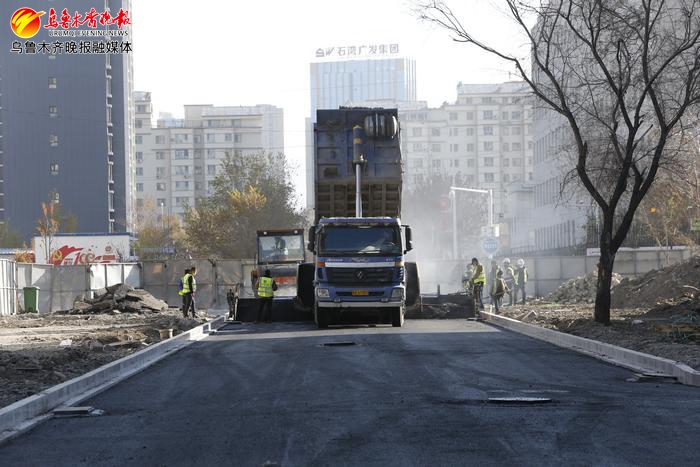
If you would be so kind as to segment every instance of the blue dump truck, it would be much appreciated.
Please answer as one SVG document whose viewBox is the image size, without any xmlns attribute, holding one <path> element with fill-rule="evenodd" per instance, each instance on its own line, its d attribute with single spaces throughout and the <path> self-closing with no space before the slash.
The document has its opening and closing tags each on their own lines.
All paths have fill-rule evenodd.
<svg viewBox="0 0 700 467">
<path fill-rule="evenodd" d="M 332 110 L 319 110 L 314 128 L 315 190 L 315 223 L 309 230 L 308 248 L 314 255 L 314 262 L 302 264 L 298 267 L 297 292 L 299 301 L 312 310 L 317 327 L 322 328 L 348 320 L 354 323 L 388 323 L 398 327 L 403 325 L 406 307 L 415 304 L 419 296 L 419 284 L 416 264 L 403 261 L 405 254 L 412 249 L 411 229 L 400 222 L 401 205 L 402 167 L 397 109 L 376 108 L 341 108 Z"/>
</svg>

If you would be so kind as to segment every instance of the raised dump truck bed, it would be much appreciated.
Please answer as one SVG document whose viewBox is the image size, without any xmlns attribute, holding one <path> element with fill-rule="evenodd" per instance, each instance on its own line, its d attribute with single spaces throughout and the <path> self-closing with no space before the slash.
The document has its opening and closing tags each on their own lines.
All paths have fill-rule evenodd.
<svg viewBox="0 0 700 467">
<path fill-rule="evenodd" d="M 397 109 L 341 108 L 333 110 L 317 110 L 317 122 L 314 128 L 315 162 L 316 221 L 323 217 L 353 217 L 355 213 L 355 174 L 353 164 L 353 127 L 357 125 L 364 127 L 367 135 L 363 141 L 363 151 L 366 162 L 362 167 L 362 197 L 363 215 L 367 217 L 401 217 L 402 163 L 398 132 L 398 118 Z M 397 137 L 373 137 L 395 133 Z"/>
</svg>

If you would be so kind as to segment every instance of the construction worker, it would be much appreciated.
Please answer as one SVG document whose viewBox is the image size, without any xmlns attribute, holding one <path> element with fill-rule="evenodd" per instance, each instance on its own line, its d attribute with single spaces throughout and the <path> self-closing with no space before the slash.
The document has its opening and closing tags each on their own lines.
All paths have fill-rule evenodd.
<svg viewBox="0 0 700 467">
<path fill-rule="evenodd" d="M 269 269 L 266 269 L 263 274 L 258 280 L 257 288 L 259 300 L 259 305 L 257 317 L 257 321 L 272 322 L 272 306 L 274 295 L 274 291 L 277 290 L 277 284 L 271 277 L 271 273 Z M 265 308 L 266 312 L 262 313 Z"/>
<path fill-rule="evenodd" d="M 185 314 L 185 299 L 184 282 L 185 276 L 186 276 L 190 273 L 190 269 L 189 268 L 185 269 L 184 274 L 180 279 L 179 284 L 179 289 L 178 293 L 182 298 L 182 304 L 181 309 Z"/>
<path fill-rule="evenodd" d="M 515 285 L 513 291 L 514 304 L 517 301 L 518 291 L 520 291 L 522 295 L 522 304 L 525 304 L 526 297 L 526 293 L 525 289 L 528 278 L 528 274 L 525 265 L 524 259 L 521 258 L 516 261 L 515 278 Z"/>
<path fill-rule="evenodd" d="M 504 295 L 508 290 L 508 288 L 503 278 L 503 271 L 499 269 L 497 273 L 496 279 L 492 286 L 491 294 L 494 300 L 495 313 L 498 313 L 501 305 L 502 299 Z"/>
<path fill-rule="evenodd" d="M 503 260 L 503 272 L 504 270 L 503 278 L 508 290 L 507 292 L 509 296 L 509 304 L 512 306 L 514 303 L 513 295 L 513 291 L 515 280 L 514 270 L 511 266 L 509 257 Z"/>
<path fill-rule="evenodd" d="M 472 284 L 474 293 L 475 305 L 478 300 L 480 310 L 484 310 L 483 301 L 482 297 L 483 289 L 486 279 L 483 267 L 479 262 L 477 258 L 473 257 L 471 263 L 473 267 L 474 271 L 473 275 L 471 279 Z"/>
<path fill-rule="evenodd" d="M 496 284 L 497 274 L 500 270 L 500 269 L 496 260 L 491 260 L 491 268 L 489 272 L 487 284 L 488 284 L 488 288 L 491 304 L 495 306 L 495 298 L 493 295 L 494 285 Z"/>
<path fill-rule="evenodd" d="M 192 266 L 182 279 L 183 283 L 182 293 L 183 291 L 183 315 L 186 319 L 188 317 L 188 313 L 191 309 L 193 319 L 196 317 L 196 306 L 195 302 L 196 284 L 195 276 L 197 272 L 197 267 Z"/>
</svg>

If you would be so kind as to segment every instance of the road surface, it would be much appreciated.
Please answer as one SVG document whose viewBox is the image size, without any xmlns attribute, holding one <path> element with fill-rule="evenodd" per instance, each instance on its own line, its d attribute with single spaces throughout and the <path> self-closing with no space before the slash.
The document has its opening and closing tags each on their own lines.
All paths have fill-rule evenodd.
<svg viewBox="0 0 700 467">
<path fill-rule="evenodd" d="M 628 382 L 630 372 L 557 347 L 480 323 L 454 320 L 446 321 L 407 321 L 405 328 L 377 327 L 333 328 L 320 332 L 308 324 L 233 324 L 84 403 L 106 411 L 102 417 L 52 419 L 28 433 L 0 447 L 0 463 L 4 466 L 155 465 L 382 465 L 698 465 L 697 428 L 700 424 L 700 389 L 671 384 Z M 550 404 L 490 404 L 487 399 L 512 396 L 552 398 Z"/>
</svg>

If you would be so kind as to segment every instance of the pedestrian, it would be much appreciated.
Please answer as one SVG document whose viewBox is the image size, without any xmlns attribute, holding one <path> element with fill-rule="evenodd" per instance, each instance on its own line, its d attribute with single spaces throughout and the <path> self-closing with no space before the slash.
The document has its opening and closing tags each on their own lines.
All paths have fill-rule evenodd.
<svg viewBox="0 0 700 467">
<path fill-rule="evenodd" d="M 272 308 L 274 293 L 277 289 L 277 284 L 271 277 L 271 273 L 269 269 L 266 269 L 263 274 L 258 280 L 257 288 L 259 300 L 259 305 L 257 317 L 257 321 L 272 322 Z"/>
<path fill-rule="evenodd" d="M 496 260 L 491 260 L 491 268 L 489 272 L 488 279 L 488 287 L 490 300 L 492 305 L 495 305 L 495 299 L 492 293 L 495 283 L 496 285 L 497 274 L 500 269 Z"/>
<path fill-rule="evenodd" d="M 476 305 L 478 299 L 479 309 L 484 310 L 482 295 L 483 291 L 484 284 L 486 279 L 483 267 L 479 262 L 477 258 L 473 257 L 471 263 L 474 270 L 471 280 L 473 288 L 474 297 Z"/>
<path fill-rule="evenodd" d="M 499 269 L 497 273 L 496 279 L 492 287 L 492 296 L 494 299 L 495 312 L 498 314 L 502 301 L 503 296 L 509 290 L 503 278 L 503 271 Z"/>
<path fill-rule="evenodd" d="M 508 289 L 509 301 L 510 306 L 514 305 L 514 301 L 513 292 L 515 281 L 515 275 L 514 270 L 511 265 L 509 257 L 503 260 L 503 272 L 504 270 L 503 278 Z"/>
<path fill-rule="evenodd" d="M 178 293 L 182 298 L 182 303 L 181 310 L 184 315 L 185 311 L 185 297 L 184 282 L 185 276 L 186 276 L 190 273 L 190 269 L 188 268 L 184 270 L 184 275 L 180 278 L 179 283 L 179 289 Z"/>
<path fill-rule="evenodd" d="M 528 279 L 527 267 L 526 269 L 524 259 L 521 258 L 516 261 L 515 278 L 515 285 L 513 293 L 514 297 L 514 303 L 517 303 L 518 291 L 520 291 L 522 295 L 522 304 L 525 304 L 526 298 L 526 292 L 525 290 Z"/>
<path fill-rule="evenodd" d="M 192 314 L 192 318 L 196 318 L 196 305 L 195 301 L 196 287 L 196 281 L 195 276 L 197 272 L 197 268 L 193 265 L 182 279 L 183 283 L 183 315 L 186 319 L 190 310 Z"/>
</svg>

